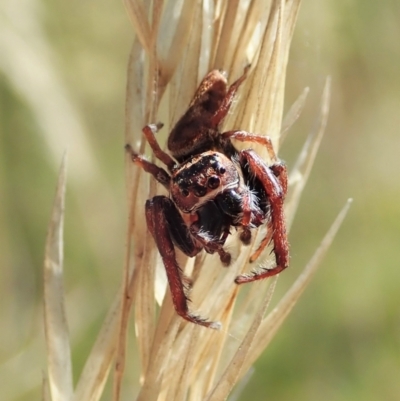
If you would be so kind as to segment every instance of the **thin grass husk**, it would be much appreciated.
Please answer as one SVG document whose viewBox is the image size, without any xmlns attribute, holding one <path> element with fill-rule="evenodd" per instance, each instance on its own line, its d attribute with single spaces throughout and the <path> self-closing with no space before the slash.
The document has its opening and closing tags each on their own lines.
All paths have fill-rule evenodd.
<svg viewBox="0 0 400 401">
<path fill-rule="evenodd" d="M 67 155 L 65 151 L 62 162 L 53 207 L 46 240 L 43 277 L 44 285 L 44 323 L 46 339 L 48 378 L 48 384 L 50 392 L 44 389 L 44 394 L 51 394 L 52 400 L 70 401 L 73 393 L 71 355 L 69 333 L 64 300 L 63 267 L 63 227 L 64 221 L 67 161 Z"/>
</svg>

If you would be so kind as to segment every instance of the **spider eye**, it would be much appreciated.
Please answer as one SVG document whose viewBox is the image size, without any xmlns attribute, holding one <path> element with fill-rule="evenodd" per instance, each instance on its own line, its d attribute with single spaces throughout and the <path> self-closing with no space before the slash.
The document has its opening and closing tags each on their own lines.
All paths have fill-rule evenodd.
<svg viewBox="0 0 400 401">
<path fill-rule="evenodd" d="M 182 188 L 181 193 L 184 197 L 188 197 L 189 195 L 189 191 L 187 189 L 183 189 Z"/>
<path fill-rule="evenodd" d="M 201 186 L 197 186 L 196 188 L 195 186 L 194 193 L 196 197 L 202 197 L 207 194 L 207 190 L 206 188 Z"/>
<path fill-rule="evenodd" d="M 220 181 L 219 177 L 215 176 L 210 176 L 207 182 L 207 186 L 211 189 L 215 189 L 220 185 Z"/>
<path fill-rule="evenodd" d="M 222 175 L 226 172 L 226 168 L 222 166 L 220 168 L 219 166 L 218 172 Z"/>
</svg>

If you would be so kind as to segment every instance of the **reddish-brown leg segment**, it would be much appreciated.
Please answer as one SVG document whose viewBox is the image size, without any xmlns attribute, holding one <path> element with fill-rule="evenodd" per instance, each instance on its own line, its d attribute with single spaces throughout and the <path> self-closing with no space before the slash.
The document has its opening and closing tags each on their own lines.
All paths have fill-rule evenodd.
<svg viewBox="0 0 400 401">
<path fill-rule="evenodd" d="M 160 147 L 156 139 L 155 134 L 158 130 L 162 128 L 163 124 L 161 122 L 156 124 L 150 124 L 145 126 L 142 130 L 155 156 L 165 164 L 171 172 L 171 170 L 177 163 L 172 159 L 170 155 L 164 152 Z"/>
<path fill-rule="evenodd" d="M 171 235 L 171 230 L 174 229 L 175 236 L 175 240 L 181 237 L 188 237 L 185 232 L 181 233 L 177 233 L 176 229 L 169 226 L 167 214 L 171 214 L 179 215 L 178 211 L 172 210 L 175 206 L 170 199 L 164 196 L 157 196 L 146 202 L 146 219 L 148 228 L 154 239 L 163 261 L 166 271 L 172 298 L 175 309 L 178 315 L 189 321 L 206 327 L 215 328 L 219 328 L 218 323 L 208 321 L 191 313 L 188 307 L 188 299 L 186 295 L 183 280 L 183 274 L 177 262 L 173 241 Z M 180 227 L 184 230 L 187 230 L 186 225 L 181 217 L 181 221 L 175 221 L 174 224 Z M 197 251 L 192 243 L 183 244 L 195 252 Z"/>
<path fill-rule="evenodd" d="M 262 184 L 266 192 L 271 206 L 271 222 L 272 238 L 274 246 L 273 253 L 274 251 L 276 262 L 276 266 L 270 269 L 263 269 L 251 273 L 247 275 L 240 275 L 234 281 L 239 284 L 255 281 L 276 275 L 288 267 L 289 261 L 289 250 L 286 233 L 286 229 L 283 204 L 286 193 L 287 182 L 287 175 L 285 165 L 276 163 L 274 169 L 268 167 L 262 159 L 252 150 L 245 150 L 240 153 L 241 163 L 248 163 L 250 169 Z M 267 239 L 261 243 L 267 245 L 270 239 Z M 279 179 L 275 174 L 274 170 L 279 173 Z M 257 250 L 258 254 L 262 251 Z"/>
<path fill-rule="evenodd" d="M 252 235 L 250 230 L 251 214 L 251 190 L 246 190 L 241 194 L 242 198 L 242 220 L 241 218 L 242 231 L 240 235 L 240 239 L 243 244 L 247 245 L 250 243 Z"/>
<path fill-rule="evenodd" d="M 275 152 L 270 138 L 266 136 L 255 134 L 240 130 L 234 130 L 230 131 L 227 131 L 221 134 L 222 139 L 234 139 L 243 142 L 251 142 L 259 144 L 266 147 L 270 158 L 275 164 L 269 167 L 277 178 L 281 186 L 282 191 L 285 195 L 287 191 L 287 186 L 286 167 L 281 163 L 279 161 Z M 251 238 L 251 234 L 247 227 L 248 227 L 250 220 L 250 211 L 247 200 L 250 198 L 244 197 L 243 204 L 243 216 L 242 223 L 244 227 L 244 230 L 241 235 L 241 239 L 245 244 L 250 242 Z M 260 244 L 258 248 L 250 258 L 251 262 L 255 261 L 272 239 L 272 234 L 271 227 L 269 227 L 266 235 Z"/>
<path fill-rule="evenodd" d="M 288 181 L 286 166 L 281 162 L 280 163 L 276 163 L 270 166 L 269 167 L 277 178 L 281 186 L 283 193 L 285 194 L 287 193 Z"/>
<path fill-rule="evenodd" d="M 228 131 L 221 134 L 222 138 L 227 139 L 235 139 L 244 142 L 250 142 L 257 143 L 266 147 L 270 158 L 272 162 L 278 161 L 278 159 L 275 152 L 270 137 L 266 136 L 255 134 L 244 131 Z"/>
<path fill-rule="evenodd" d="M 139 166 L 149 173 L 168 190 L 169 189 L 170 177 L 168 173 L 163 169 L 145 159 L 144 157 L 136 153 L 132 148 L 130 144 L 127 144 L 125 147 L 126 150 L 130 155 L 132 162 Z"/>
<path fill-rule="evenodd" d="M 221 123 L 229 111 L 233 100 L 239 87 L 246 78 L 248 70 L 249 70 L 250 66 L 247 66 L 244 71 L 241 77 L 230 86 L 227 93 L 224 98 L 219 108 L 212 118 L 212 126 L 217 127 Z"/>
<path fill-rule="evenodd" d="M 286 194 L 287 192 L 287 174 L 285 165 L 281 163 L 269 166 L 269 167 L 277 178 L 280 184 L 283 193 Z M 250 262 L 253 262 L 258 259 L 262 252 L 272 239 L 273 229 L 270 221 L 267 228 L 267 234 L 261 242 L 257 250 L 252 254 L 250 258 Z"/>
</svg>

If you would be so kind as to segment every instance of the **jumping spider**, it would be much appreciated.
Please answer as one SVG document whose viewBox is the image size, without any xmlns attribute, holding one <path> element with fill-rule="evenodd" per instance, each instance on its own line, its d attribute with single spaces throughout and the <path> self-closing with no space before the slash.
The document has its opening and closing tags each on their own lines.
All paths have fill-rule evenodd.
<svg viewBox="0 0 400 401">
<path fill-rule="evenodd" d="M 229 110 L 237 90 L 246 77 L 247 69 L 241 77 L 228 88 L 225 72 L 213 70 L 203 79 L 187 110 L 170 133 L 168 140 L 169 155 L 161 149 L 155 137 L 162 124 L 148 125 L 143 128 L 143 132 L 155 156 L 167 166 L 169 173 L 135 152 L 129 144 L 125 146 L 133 162 L 149 173 L 169 191 L 169 197 L 157 196 L 146 201 L 145 212 L 148 228 L 154 239 L 165 266 L 174 305 L 177 313 L 186 320 L 203 326 L 217 328 L 216 324 L 193 314 L 189 311 L 185 285 L 186 280 L 177 262 L 174 245 L 190 258 L 196 255 L 203 249 L 209 254 L 218 253 L 223 265 L 229 265 L 232 256 L 223 248 L 232 226 L 240 231 L 240 239 L 245 245 L 251 241 L 251 229 L 266 224 L 267 234 L 251 258 L 251 263 L 257 259 L 268 244 L 272 241 L 276 262 L 275 268 L 262 269 L 236 277 L 235 282 L 241 284 L 274 276 L 289 266 L 289 253 L 283 206 L 284 199 L 287 191 L 287 173 L 285 165 L 276 157 L 270 138 L 242 131 L 229 131 L 221 133 L 219 127 Z M 238 151 L 230 139 L 259 144 L 266 147 L 272 163 L 269 167 L 252 149 Z"/>
</svg>

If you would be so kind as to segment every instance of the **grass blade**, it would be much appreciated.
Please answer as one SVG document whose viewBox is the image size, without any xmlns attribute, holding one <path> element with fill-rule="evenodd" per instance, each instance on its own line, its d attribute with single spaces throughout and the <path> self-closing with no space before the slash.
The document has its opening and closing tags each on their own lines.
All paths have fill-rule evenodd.
<svg viewBox="0 0 400 401">
<path fill-rule="evenodd" d="M 73 392 L 71 356 L 68 327 L 64 302 L 63 273 L 63 228 L 65 204 L 66 176 L 66 168 L 67 154 L 64 152 L 53 208 L 46 241 L 44 267 L 44 315 L 48 365 L 49 383 L 52 401 L 67 401 L 71 400 Z"/>
</svg>

